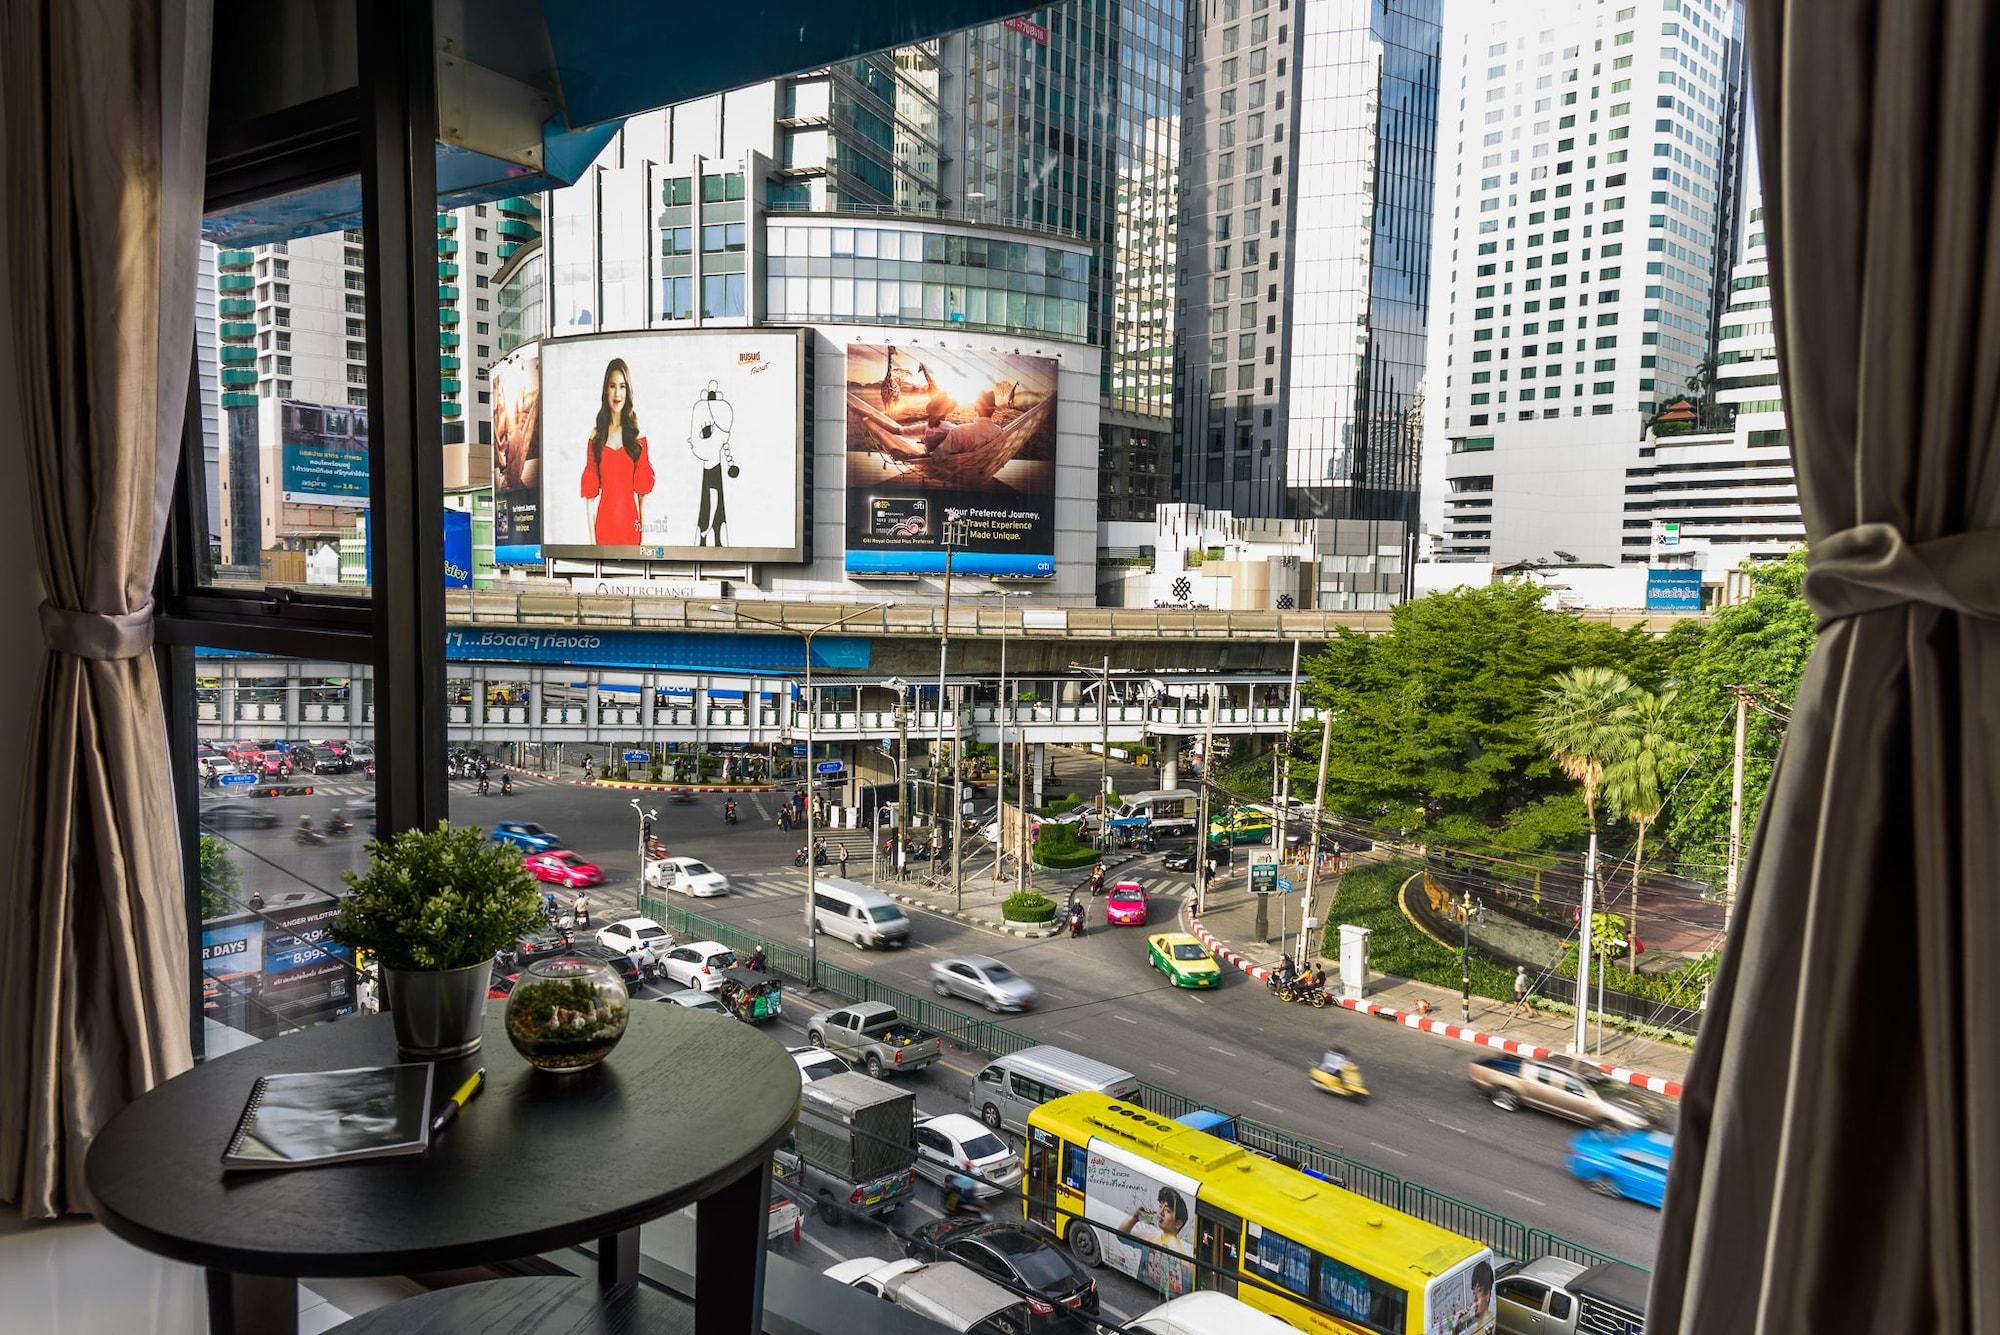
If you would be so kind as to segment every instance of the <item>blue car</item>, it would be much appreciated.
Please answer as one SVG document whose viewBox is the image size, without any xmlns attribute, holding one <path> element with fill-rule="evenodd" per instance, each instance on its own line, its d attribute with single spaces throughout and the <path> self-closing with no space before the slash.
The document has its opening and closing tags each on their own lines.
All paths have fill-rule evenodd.
<svg viewBox="0 0 2000 1335">
<path fill-rule="evenodd" d="M 1662 1131 L 1585 1131 L 1571 1140 L 1569 1164 L 1571 1172 L 1601 1195 L 1623 1197 L 1658 1209 L 1663 1205 L 1673 1137 Z"/>
<path fill-rule="evenodd" d="M 504 821 L 495 825 L 491 836 L 494 842 L 514 846 L 531 854 L 562 849 L 564 845 L 559 836 L 532 822 Z"/>
</svg>

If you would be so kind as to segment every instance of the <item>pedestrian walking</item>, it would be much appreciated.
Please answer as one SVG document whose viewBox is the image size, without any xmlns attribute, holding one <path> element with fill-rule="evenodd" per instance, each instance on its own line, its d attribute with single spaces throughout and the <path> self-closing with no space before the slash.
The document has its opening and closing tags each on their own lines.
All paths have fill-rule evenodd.
<svg viewBox="0 0 2000 1335">
<path fill-rule="evenodd" d="M 1514 983 L 1514 1004 L 1511 1013 L 1518 1018 L 1524 1014 L 1532 1017 L 1536 1014 L 1531 1000 L 1530 985 L 1524 965 L 1518 965 Z"/>
</svg>

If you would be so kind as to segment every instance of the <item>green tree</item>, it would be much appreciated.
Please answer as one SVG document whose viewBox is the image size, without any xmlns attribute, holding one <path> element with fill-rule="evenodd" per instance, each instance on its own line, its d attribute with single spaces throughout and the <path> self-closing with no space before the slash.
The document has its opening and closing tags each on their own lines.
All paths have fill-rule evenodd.
<svg viewBox="0 0 2000 1335">
<path fill-rule="evenodd" d="M 1627 745 L 1631 728 L 1633 683 L 1623 672 L 1603 667 L 1575 667 L 1557 677 L 1544 691 L 1534 717 L 1537 736 L 1564 774 L 1582 788 L 1587 824 L 1595 833 L 1598 800 L 1604 785 L 1606 770 Z"/>
<path fill-rule="evenodd" d="M 1677 689 L 1671 710 L 1675 735 L 1685 749 L 1683 764 L 1693 768 L 1678 790 L 1663 830 L 1682 860 L 1693 871 L 1719 883 L 1725 863 L 1734 742 L 1734 686 L 1753 687 L 1788 706 L 1794 701 L 1816 634 L 1816 620 L 1801 591 L 1807 561 L 1802 547 L 1779 561 L 1748 566 L 1754 592 L 1743 602 L 1719 609 L 1707 624 L 1684 622 L 1667 637 Z M 1747 718 L 1744 839 L 1747 850 L 1783 732 L 1782 721 L 1754 708 Z"/>
<path fill-rule="evenodd" d="M 1629 699 L 1629 723 L 1604 774 L 1606 801 L 1633 822 L 1636 829 L 1630 907 L 1634 930 L 1627 939 L 1635 939 L 1639 894 L 1643 873 L 1647 831 L 1659 818 L 1669 792 L 1687 765 L 1686 749 L 1676 734 L 1672 710 L 1675 694 L 1637 691 Z M 1637 971 L 1636 943 L 1628 951 L 1628 968 Z"/>
<path fill-rule="evenodd" d="M 240 898 L 241 874 L 230 854 L 230 847 L 226 841 L 214 835 L 202 834 L 199 841 L 198 855 L 201 912 L 204 920 L 225 916 L 244 907 Z"/>
<path fill-rule="evenodd" d="M 1545 589 L 1529 581 L 1436 593 L 1394 608 L 1390 630 L 1376 637 L 1345 631 L 1309 661 L 1308 698 L 1334 711 L 1336 721 L 1328 758 L 1328 808 L 1342 814 L 1418 829 L 1497 832 L 1521 849 L 1576 847 L 1586 832 L 1584 813 L 1537 734 L 1533 703 L 1553 675 L 1573 665 L 1617 669 L 1649 684 L 1660 680 L 1670 659 L 1659 640 L 1544 607 Z M 1293 737 L 1293 792 L 1310 792 L 1318 758 L 1320 728 L 1307 724 Z"/>
</svg>

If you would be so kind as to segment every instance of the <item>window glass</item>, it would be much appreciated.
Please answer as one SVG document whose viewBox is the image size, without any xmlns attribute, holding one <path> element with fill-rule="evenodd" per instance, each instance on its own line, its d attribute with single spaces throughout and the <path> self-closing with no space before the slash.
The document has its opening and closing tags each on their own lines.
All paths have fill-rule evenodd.
<svg viewBox="0 0 2000 1335">
<path fill-rule="evenodd" d="M 1062 1181 L 1065 1186 L 1078 1191 L 1084 1191 L 1086 1186 L 1088 1153 L 1084 1146 L 1065 1144 L 1063 1148 L 1062 1171 Z"/>
</svg>

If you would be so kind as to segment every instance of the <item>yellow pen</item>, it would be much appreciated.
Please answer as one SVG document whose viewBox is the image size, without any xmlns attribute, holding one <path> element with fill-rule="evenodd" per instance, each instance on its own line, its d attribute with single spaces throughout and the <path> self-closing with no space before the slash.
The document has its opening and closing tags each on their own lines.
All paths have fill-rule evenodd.
<svg viewBox="0 0 2000 1335">
<path fill-rule="evenodd" d="M 469 1102 L 483 1087 L 486 1069 L 480 1067 L 455 1092 L 448 1103 L 432 1122 L 430 1130 L 434 1137 L 447 1128 Z"/>
</svg>

